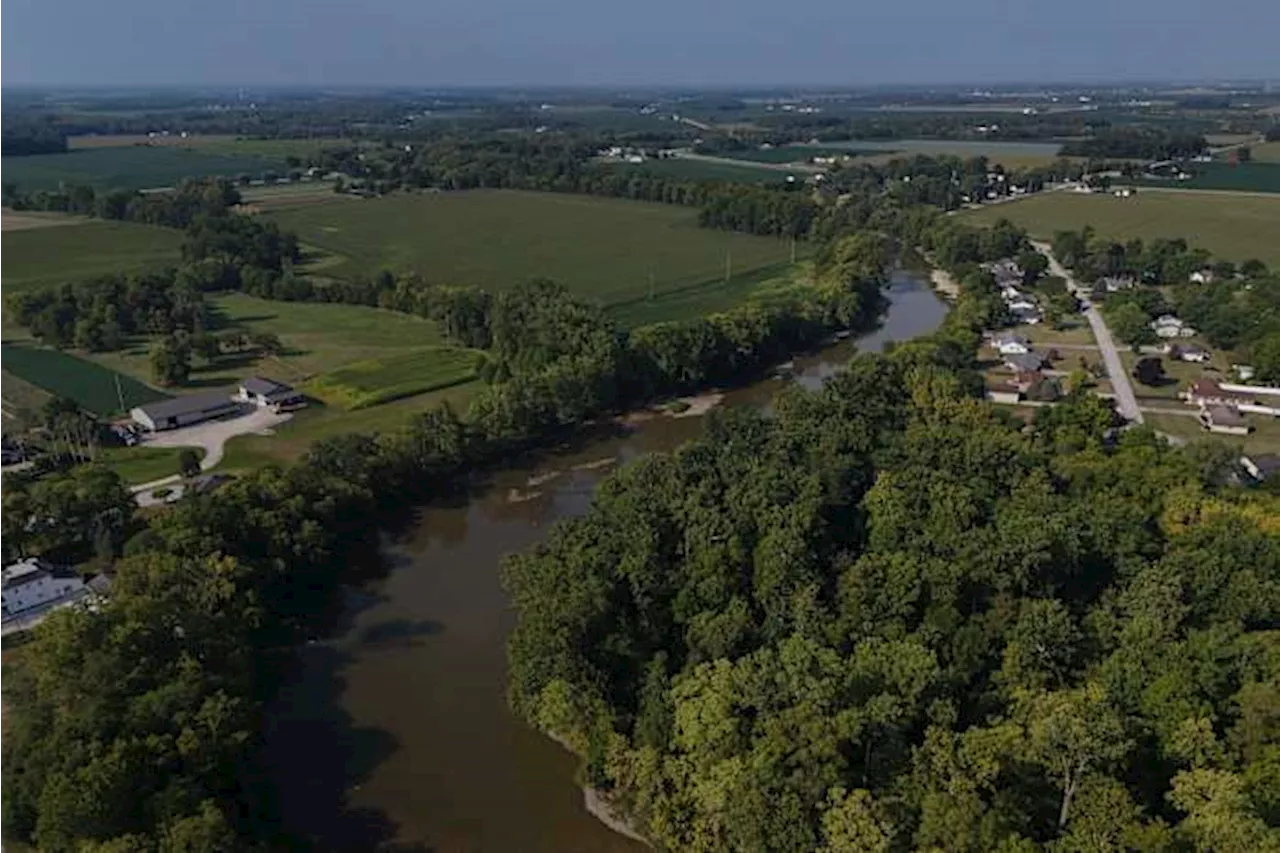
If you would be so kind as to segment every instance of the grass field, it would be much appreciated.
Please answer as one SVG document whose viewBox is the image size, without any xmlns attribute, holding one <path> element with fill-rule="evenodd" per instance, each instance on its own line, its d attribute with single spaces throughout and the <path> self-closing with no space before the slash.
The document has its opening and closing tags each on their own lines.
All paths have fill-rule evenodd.
<svg viewBox="0 0 1280 853">
<path fill-rule="evenodd" d="M 249 375 L 259 375 L 296 385 L 351 363 L 389 357 L 445 343 L 436 325 L 429 320 L 369 307 L 319 303 L 278 302 L 236 293 L 225 293 L 210 297 L 217 331 L 239 329 L 251 333 L 274 333 L 285 348 L 279 356 L 265 358 L 228 356 L 209 366 L 196 361 L 189 384 L 177 390 L 181 393 L 228 385 Z M 146 380 L 150 374 L 147 340 L 138 339 L 125 351 L 95 354 L 90 357 L 112 369 Z"/>
<path fill-rule="evenodd" d="M 400 194 L 372 200 L 347 199 L 267 214 L 306 243 L 347 259 L 325 269 L 332 276 L 367 274 L 381 268 L 418 271 L 431 281 L 475 285 L 500 290 L 536 277 L 553 278 L 577 294 L 609 305 L 723 281 L 727 264 L 735 275 L 749 276 L 790 258 L 790 244 L 776 239 L 733 234 L 698 228 L 696 211 L 681 207 L 584 196 L 507 191 L 477 191 L 461 193 Z"/>
<path fill-rule="evenodd" d="M 1211 434 L 1200 425 L 1196 418 L 1170 414 L 1143 413 L 1145 424 L 1160 432 L 1190 441 L 1222 442 L 1244 453 L 1280 453 L 1280 419 L 1259 415 L 1246 415 L 1254 430 L 1246 436 Z"/>
<path fill-rule="evenodd" d="M 776 184 L 786 181 L 787 172 L 774 168 L 765 168 L 745 164 L 740 166 L 736 164 L 684 158 L 670 158 L 647 161 L 643 164 L 613 163 L 614 168 L 632 170 L 680 180 L 697 181 L 721 181 L 754 184 Z M 796 173 L 797 181 L 802 177 L 802 173 Z"/>
<path fill-rule="evenodd" d="M 1028 168 L 1052 163 L 1058 159 L 1061 146 L 1057 143 L 944 140 L 892 140 L 886 141 L 853 140 L 846 142 L 829 142 L 816 146 L 823 149 L 846 149 L 868 158 L 870 162 L 884 162 L 897 157 L 909 157 L 919 154 L 929 156 L 953 156 L 963 158 L 985 156 L 993 163 L 997 163 L 1009 168 Z"/>
<path fill-rule="evenodd" d="M 1125 200 L 1106 195 L 1085 195 L 1065 192 L 1043 193 L 1009 204 L 990 206 L 960 214 L 975 224 L 989 224 L 1005 217 L 1038 237 L 1050 239 L 1055 231 L 1091 225 L 1102 235 L 1122 241 L 1136 237 L 1144 239 L 1183 237 L 1190 243 L 1223 258 L 1237 262 L 1256 257 L 1273 266 L 1280 265 L 1280 198 L 1219 193 L 1147 191 Z"/>
<path fill-rule="evenodd" d="M 135 446 L 136 447 L 114 447 L 101 450 L 95 461 L 115 471 L 126 483 L 137 484 L 149 482 L 180 473 L 178 459 L 184 448 Z M 204 455 L 200 449 L 192 448 L 199 455 Z"/>
<path fill-rule="evenodd" d="M 0 392 L 3 404 L 0 428 L 5 433 L 21 431 L 34 423 L 38 412 L 51 396 L 48 392 L 32 384 L 5 370 L 0 373 Z"/>
<path fill-rule="evenodd" d="M 431 347 L 388 357 L 356 362 L 317 377 L 306 384 L 305 389 L 309 394 L 322 400 L 327 404 L 350 410 L 361 409 L 434 390 L 462 384 L 476 379 L 478 365 L 482 357 L 479 352 L 452 347 Z"/>
<path fill-rule="evenodd" d="M 817 156 L 845 155 L 850 156 L 875 156 L 885 153 L 880 149 L 859 149 L 839 147 L 830 147 L 803 145 L 786 145 L 765 149 L 757 148 L 743 151 L 727 152 L 719 155 L 727 158 L 752 162 L 771 163 L 782 163 L 805 162 Z"/>
<path fill-rule="evenodd" d="M 1248 192 L 1280 193 L 1280 162 L 1251 162 L 1240 164 L 1214 162 L 1193 164 L 1189 169 L 1194 176 L 1185 181 L 1141 180 L 1132 181 L 1138 186 L 1157 187 L 1172 187 L 1182 189 L 1220 190 Z"/>
<path fill-rule="evenodd" d="M 1252 159 L 1254 162 L 1280 164 L 1280 141 L 1250 145 Z"/>
<path fill-rule="evenodd" d="M 87 184 L 100 189 L 141 189 L 174 186 L 183 179 L 215 175 L 230 176 L 246 173 L 256 176 L 268 170 L 283 169 L 283 157 L 244 153 L 212 151 L 180 146 L 127 146 L 123 147 L 101 147 L 71 151 L 64 153 L 0 158 L 6 182 L 15 184 L 22 190 L 56 189 L 62 184 Z"/>
<path fill-rule="evenodd" d="M 60 351 L 6 343 L 0 350 L 0 357 L 5 371 L 50 393 L 71 398 L 86 410 L 102 415 L 114 414 L 145 403 L 168 398 L 164 394 L 126 375 L 122 375 L 101 365 Z"/>
<path fill-rule="evenodd" d="M 125 273 L 158 268 L 178 263 L 182 235 L 179 231 L 133 223 L 96 220 L 61 220 L 73 223 L 56 227 L 29 228 L 4 231 L 2 240 L 3 256 L 2 268 L 4 292 L 8 294 L 45 285 L 55 285 L 108 273 Z"/>
</svg>

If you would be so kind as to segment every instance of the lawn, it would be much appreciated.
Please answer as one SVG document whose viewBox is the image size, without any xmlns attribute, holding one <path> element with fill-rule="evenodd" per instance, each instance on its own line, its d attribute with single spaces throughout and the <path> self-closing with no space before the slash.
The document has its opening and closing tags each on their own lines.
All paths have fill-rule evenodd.
<svg viewBox="0 0 1280 853">
<path fill-rule="evenodd" d="M 391 356 L 353 363 L 315 378 L 304 387 L 307 392 L 328 404 L 351 410 L 372 406 L 434 390 L 462 384 L 475 379 L 482 356 L 479 352 L 453 347 L 428 347 Z"/>
<path fill-rule="evenodd" d="M 1006 218 L 1040 238 L 1051 239 L 1055 231 L 1093 226 L 1101 235 L 1117 240 L 1185 237 L 1191 245 L 1204 248 L 1219 257 L 1235 261 L 1258 258 L 1273 266 L 1280 264 L 1280 197 L 1237 195 L 1221 193 L 1142 191 L 1130 198 L 1120 199 L 1109 195 L 1060 192 L 1042 193 L 1008 204 L 985 207 L 959 214 L 975 224 L 987 224 Z"/>
<path fill-rule="evenodd" d="M 1252 159 L 1255 162 L 1263 163 L 1280 164 L 1280 141 L 1249 145 Z"/>
<path fill-rule="evenodd" d="M 1165 372 L 1165 381 L 1155 386 L 1145 385 L 1133 378 L 1133 368 L 1139 358 L 1149 357 L 1136 355 L 1131 350 L 1121 349 L 1120 355 L 1126 371 L 1131 378 L 1134 391 L 1140 402 L 1149 401 L 1153 404 L 1163 404 L 1174 400 L 1179 407 L 1184 404 L 1178 400 L 1179 392 L 1186 389 L 1194 380 L 1206 377 L 1221 381 L 1229 367 L 1229 360 L 1218 352 L 1213 352 L 1213 361 L 1208 365 L 1171 359 L 1168 355 L 1150 356 L 1160 358 Z M 1197 345 L 1207 349 L 1209 345 L 1202 341 L 1196 341 Z M 1205 370 L 1209 366 L 1216 367 L 1216 371 Z"/>
<path fill-rule="evenodd" d="M 37 419 L 39 411 L 52 395 L 6 370 L 0 373 L 0 390 L 3 400 L 3 432 L 19 432 L 31 425 Z"/>
<path fill-rule="evenodd" d="M 286 464 L 298 460 L 316 441 L 338 435 L 360 432 L 367 433 L 387 432 L 405 426 L 417 415 L 447 401 L 459 414 L 466 411 L 470 398 L 483 384 L 477 380 L 354 411 L 346 411 L 338 407 L 315 404 L 297 413 L 291 420 L 276 428 L 274 436 L 245 435 L 234 438 L 226 445 L 226 454 L 219 468 L 223 470 L 246 470 L 269 464 Z"/>
<path fill-rule="evenodd" d="M 475 191 L 456 193 L 398 194 L 374 200 L 346 200 L 265 214 L 308 244 L 346 259 L 325 269 L 326 275 L 365 275 L 381 268 L 419 272 L 429 280 L 501 290 L 536 277 L 553 278 L 581 296 L 610 305 L 724 281 L 726 269 L 745 277 L 789 259 L 791 246 L 785 241 L 698 228 L 696 211 L 683 207 L 576 195 L 507 191 Z"/>
<path fill-rule="evenodd" d="M 4 231 L 3 236 L 3 285 L 6 294 L 47 285 L 55 285 L 109 273 L 125 273 L 159 268 L 178 263 L 182 234 L 175 230 L 133 223 L 96 220 L 61 220 L 74 224 Z"/>
<path fill-rule="evenodd" d="M 178 457 L 187 448 L 134 446 L 106 448 L 99 452 L 96 461 L 115 471 L 126 483 L 133 484 L 146 483 L 179 473 Z M 191 448 L 200 456 L 203 452 L 196 448 Z"/>
<path fill-rule="evenodd" d="M 234 176 L 244 173 L 257 176 L 266 171 L 278 171 L 284 168 L 283 156 L 264 156 L 249 152 L 242 153 L 202 150 L 198 148 L 175 145 L 153 146 L 138 146 L 85 148 L 64 153 L 26 156 L 7 156 L 0 159 L 6 182 L 15 184 L 22 190 L 56 189 L 62 184 L 87 184 L 100 189 L 143 189 L 173 186 L 184 179 L 215 175 Z"/>
<path fill-rule="evenodd" d="M 1254 430 L 1247 436 L 1235 436 L 1210 433 L 1202 427 L 1196 418 L 1177 415 L 1144 413 L 1145 424 L 1160 432 L 1190 441 L 1206 440 L 1223 442 L 1245 453 L 1280 453 L 1280 419 L 1261 415 L 1246 415 Z"/>
<path fill-rule="evenodd" d="M 392 356 L 445 343 L 435 323 L 426 319 L 365 306 L 271 301 L 237 293 L 225 293 L 209 297 L 214 310 L 216 332 L 239 329 L 249 333 L 274 333 L 284 346 L 281 355 L 262 359 L 226 357 L 207 367 L 197 360 L 189 385 L 181 390 L 197 390 L 227 385 L 252 374 L 296 384 L 352 363 Z M 117 370 L 142 378 L 150 377 L 150 366 L 146 340 L 138 340 L 126 351 L 96 354 L 91 357 Z"/>
<path fill-rule="evenodd" d="M 56 350 L 25 345 L 5 344 L 0 350 L 0 356 L 5 371 L 50 393 L 70 398 L 87 410 L 100 415 L 114 414 L 145 403 L 168 398 L 164 394 L 130 377 L 93 362 Z"/>
</svg>

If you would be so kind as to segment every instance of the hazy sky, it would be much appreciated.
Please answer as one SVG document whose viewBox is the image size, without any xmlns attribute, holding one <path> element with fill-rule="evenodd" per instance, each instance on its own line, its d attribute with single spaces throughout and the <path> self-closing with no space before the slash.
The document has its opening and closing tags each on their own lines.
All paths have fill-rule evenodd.
<svg viewBox="0 0 1280 853">
<path fill-rule="evenodd" d="M 809 0 L 639 0 L 149 0 L 6 0 L 3 5 L 2 79 L 4 84 L 197 84 L 201 83 L 482 85 L 585 84 L 845 84 L 1251 77 L 1280 79 L 1280 0 Z"/>
</svg>

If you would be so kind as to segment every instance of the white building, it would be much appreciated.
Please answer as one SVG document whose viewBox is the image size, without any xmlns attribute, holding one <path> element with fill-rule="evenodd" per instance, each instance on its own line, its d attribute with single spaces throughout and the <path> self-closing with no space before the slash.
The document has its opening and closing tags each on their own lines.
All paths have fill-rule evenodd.
<svg viewBox="0 0 1280 853">
<path fill-rule="evenodd" d="M 1166 338 L 1182 337 L 1187 338 L 1192 337 L 1197 333 L 1194 328 L 1185 324 L 1178 318 L 1172 315 L 1162 315 L 1150 323 L 1151 327 L 1159 337 Z"/>
<path fill-rule="evenodd" d="M 993 341 L 993 345 L 997 351 L 1002 355 L 1027 354 L 1030 350 L 1029 342 L 1023 337 L 1016 335 L 1003 335 L 998 337 Z"/>
<path fill-rule="evenodd" d="M 52 566 L 36 558 L 29 558 L 3 568 L 3 619 L 8 618 L 47 604 L 69 601 L 87 593 L 88 588 L 84 581 L 72 570 Z"/>
<path fill-rule="evenodd" d="M 233 399 L 251 404 L 260 408 L 272 408 L 277 411 L 299 407 L 305 404 L 305 398 L 289 385 L 260 377 L 250 377 L 239 383 Z"/>
</svg>

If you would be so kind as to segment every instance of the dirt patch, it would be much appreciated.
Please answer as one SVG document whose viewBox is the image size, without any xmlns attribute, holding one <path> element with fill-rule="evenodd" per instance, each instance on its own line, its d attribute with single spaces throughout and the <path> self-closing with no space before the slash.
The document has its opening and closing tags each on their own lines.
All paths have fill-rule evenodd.
<svg viewBox="0 0 1280 853">
<path fill-rule="evenodd" d="M 43 228 L 80 224 L 86 221 L 84 218 L 46 212 L 14 211 L 8 208 L 3 208 L 0 218 L 0 229 L 4 232 L 29 230 Z"/>
<path fill-rule="evenodd" d="M 959 297 L 960 293 L 960 287 L 958 282 L 947 272 L 941 269 L 935 268 L 931 270 L 930 279 L 934 287 L 940 292 L 954 299 Z"/>
<path fill-rule="evenodd" d="M 722 403 L 724 399 L 724 393 L 713 391 L 694 396 L 681 398 L 679 401 L 687 406 L 680 411 L 671 413 L 671 417 L 678 418 L 700 417 L 705 415 Z"/>
</svg>

